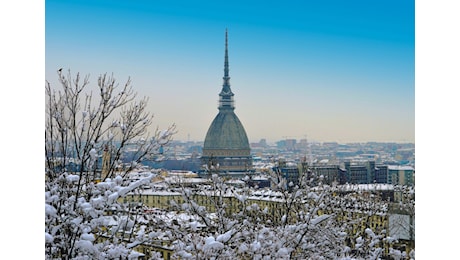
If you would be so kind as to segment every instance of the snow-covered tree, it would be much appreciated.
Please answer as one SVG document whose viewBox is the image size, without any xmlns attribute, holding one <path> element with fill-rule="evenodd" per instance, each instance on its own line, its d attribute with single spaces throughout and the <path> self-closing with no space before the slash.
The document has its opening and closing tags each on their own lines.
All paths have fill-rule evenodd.
<svg viewBox="0 0 460 260">
<path fill-rule="evenodd" d="M 387 202 L 381 200 L 377 193 L 369 196 L 358 192 L 340 193 L 336 187 L 323 184 L 322 177 L 311 172 L 300 175 L 296 183 L 289 182 L 281 172 L 276 170 L 270 172 L 272 188 L 262 191 L 249 188 L 237 188 L 231 185 L 219 174 L 218 169 L 209 169 L 209 179 L 211 183 L 198 188 L 182 187 L 182 200 L 173 202 L 177 211 L 189 216 L 193 216 L 193 220 L 178 220 L 175 224 L 165 227 L 175 253 L 173 257 L 184 259 L 348 259 L 381 259 L 386 256 L 399 257 L 404 254 L 394 248 L 385 253 L 385 245 L 391 245 L 392 241 L 384 228 L 372 226 L 373 221 L 379 217 L 386 218 L 388 207 Z M 271 194 L 265 197 L 260 194 Z"/>
<path fill-rule="evenodd" d="M 332 215 L 317 213 L 331 197 L 331 190 L 324 186 L 309 187 L 306 179 L 294 187 L 290 187 L 282 178 L 278 178 L 277 173 L 273 173 L 274 186 L 278 187 L 270 192 L 275 195 L 271 204 L 278 206 L 269 209 L 263 206 L 262 200 L 253 196 L 254 190 L 247 188 L 236 188 L 226 183 L 224 178 L 219 176 L 218 172 L 210 172 L 211 184 L 197 189 L 182 187 L 183 203 L 177 205 L 177 210 L 196 217 L 194 222 L 185 222 L 170 226 L 170 238 L 174 246 L 175 255 L 183 259 L 283 259 L 337 259 L 348 254 L 348 248 L 345 244 L 346 234 L 342 223 L 338 223 Z M 201 201 L 204 197 L 206 202 Z"/>
<path fill-rule="evenodd" d="M 157 129 L 152 134 L 148 131 L 154 117 L 147 110 L 147 98 L 138 100 L 129 80 L 120 86 L 113 76 L 105 74 L 98 76 L 97 87 L 94 93 L 90 88 L 89 76 L 82 78 L 78 72 L 74 77 L 69 70 L 66 76 L 60 68 L 58 75 L 60 86 L 56 88 L 46 81 L 45 156 L 45 251 L 46 259 L 127 259 L 134 255 L 132 248 L 149 235 L 141 220 L 142 216 L 134 205 L 119 203 L 119 198 L 149 182 L 154 177 L 153 173 L 135 181 L 129 180 L 129 173 L 143 160 L 156 155 L 160 147 L 168 144 L 175 132 L 175 124 L 162 131 Z"/>
<path fill-rule="evenodd" d="M 349 250 L 346 244 L 346 239 L 347 235 L 346 230 L 347 223 L 337 221 L 336 212 L 327 210 L 337 198 L 333 193 L 332 187 L 322 183 L 322 176 L 317 176 L 314 172 L 308 171 L 299 171 L 299 176 L 295 178 L 295 182 L 285 177 L 278 167 L 274 167 L 274 171 L 269 171 L 273 189 L 281 194 L 279 213 L 281 217 L 281 222 L 274 220 L 280 224 L 275 226 L 276 238 L 283 243 L 279 250 L 283 249 L 288 255 L 290 259 L 337 259 L 346 256 Z"/>
</svg>

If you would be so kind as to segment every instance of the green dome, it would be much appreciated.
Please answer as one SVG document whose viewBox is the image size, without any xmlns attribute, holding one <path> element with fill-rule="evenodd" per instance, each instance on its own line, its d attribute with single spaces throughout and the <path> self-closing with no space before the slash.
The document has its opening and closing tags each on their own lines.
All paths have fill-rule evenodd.
<svg viewBox="0 0 460 260">
<path fill-rule="evenodd" d="M 209 128 L 205 138 L 204 147 L 205 150 L 212 149 L 212 150 L 219 149 L 228 150 L 226 149 L 239 150 L 249 150 L 250 148 L 247 136 L 244 128 L 242 124 L 236 115 L 232 110 L 220 110 L 218 114 L 214 119 Z"/>
</svg>

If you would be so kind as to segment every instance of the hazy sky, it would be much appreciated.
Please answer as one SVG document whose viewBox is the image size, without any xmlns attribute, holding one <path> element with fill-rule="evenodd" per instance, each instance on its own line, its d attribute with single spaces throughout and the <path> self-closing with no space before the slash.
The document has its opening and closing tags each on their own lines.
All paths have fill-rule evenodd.
<svg viewBox="0 0 460 260">
<path fill-rule="evenodd" d="M 134 89 L 141 96 L 149 96 L 151 112 L 155 114 L 154 125 L 163 128 L 175 122 L 178 132 L 175 139 L 203 141 L 209 126 L 218 112 L 218 95 L 222 86 L 225 32 L 228 27 L 231 87 L 235 95 L 235 112 L 245 127 L 250 142 L 258 142 L 262 137 L 271 142 L 286 138 L 306 138 L 318 141 L 356 142 L 379 141 L 415 142 L 414 1 L 389 0 L 383 1 L 191 1 L 118 1 L 114 0 L 62 1 L 46 0 L 45 5 L 45 63 L 46 79 L 55 85 L 57 81 L 57 68 L 90 75 L 91 83 L 96 84 L 99 73 L 112 73 L 121 84 L 131 77 Z"/>
</svg>

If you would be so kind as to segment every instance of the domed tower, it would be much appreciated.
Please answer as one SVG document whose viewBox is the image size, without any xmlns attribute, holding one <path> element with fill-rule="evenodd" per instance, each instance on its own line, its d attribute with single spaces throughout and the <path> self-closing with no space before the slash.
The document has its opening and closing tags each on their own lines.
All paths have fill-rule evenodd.
<svg viewBox="0 0 460 260">
<path fill-rule="evenodd" d="M 235 107 L 233 97 L 234 95 L 231 90 L 230 85 L 228 53 L 228 33 L 226 30 L 225 39 L 225 50 L 224 73 L 222 90 L 219 94 L 219 112 L 212 122 L 207 132 L 203 147 L 202 162 L 209 168 L 213 166 L 218 169 L 219 173 L 223 174 L 228 173 L 247 172 L 252 170 L 252 158 L 250 152 L 250 148 L 247 135 L 243 126 L 236 114 L 234 112 Z"/>
</svg>

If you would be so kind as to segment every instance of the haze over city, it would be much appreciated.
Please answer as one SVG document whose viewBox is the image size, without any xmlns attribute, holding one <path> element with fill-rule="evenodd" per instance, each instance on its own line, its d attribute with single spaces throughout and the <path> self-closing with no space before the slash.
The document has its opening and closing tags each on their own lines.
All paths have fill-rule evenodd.
<svg viewBox="0 0 460 260">
<path fill-rule="evenodd" d="M 218 3 L 213 1 L 196 3 L 184 1 L 157 2 L 143 1 L 46 1 L 46 80 L 57 87 L 57 70 L 62 68 L 73 73 L 90 74 L 91 84 L 96 85 L 99 73 L 113 74 L 121 85 L 130 77 L 139 97 L 148 96 L 151 111 L 155 116 L 153 127 L 165 128 L 172 123 L 176 123 L 178 132 L 174 139 L 202 141 L 211 122 L 217 113 L 218 94 L 222 87 L 225 30 L 228 29 L 229 45 L 230 82 L 235 101 L 235 111 L 245 128 L 250 142 L 256 142 L 263 138 L 272 141 L 287 138 L 345 142 L 415 142 L 415 9 L 413 1 L 352 1 L 332 1 L 313 3 L 296 1 L 280 4 L 257 1 L 246 2 L 232 1 Z"/>
</svg>

